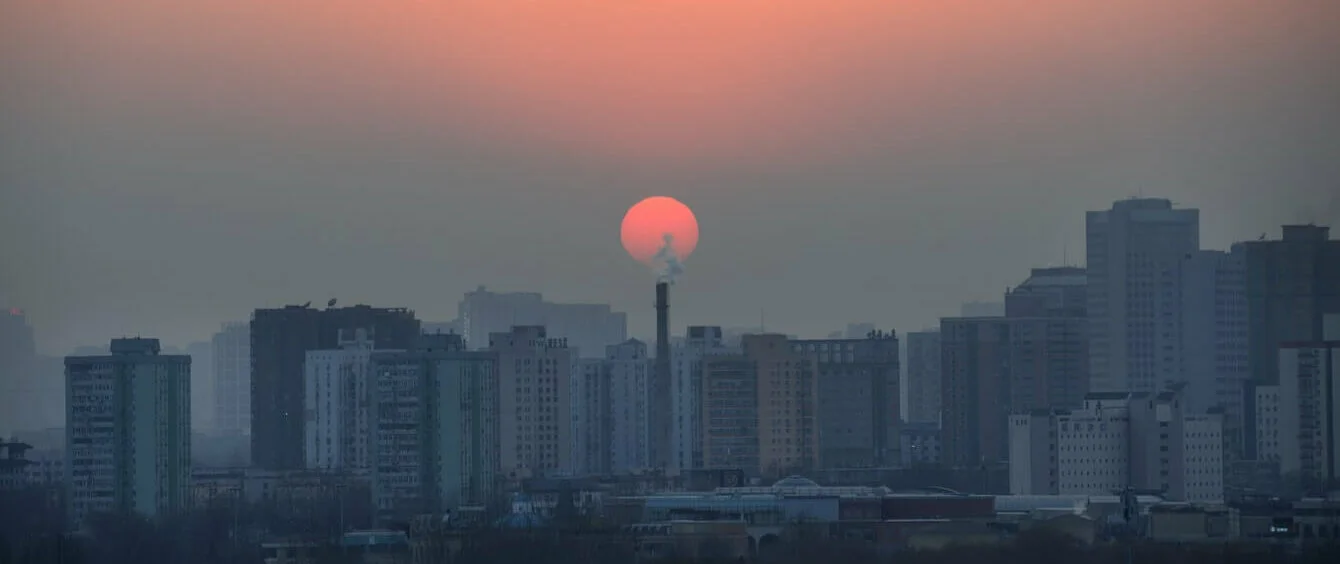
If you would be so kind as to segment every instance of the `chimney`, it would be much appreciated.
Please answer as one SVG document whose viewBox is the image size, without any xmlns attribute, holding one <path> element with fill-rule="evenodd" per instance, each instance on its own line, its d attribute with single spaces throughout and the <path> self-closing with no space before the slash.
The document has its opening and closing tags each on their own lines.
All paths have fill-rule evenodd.
<svg viewBox="0 0 1340 564">
<path fill-rule="evenodd" d="M 664 468 L 671 466 L 671 433 L 672 429 L 670 407 L 671 385 L 671 351 L 669 339 L 668 282 L 659 282 L 656 286 L 656 352 L 654 368 L 654 383 L 651 387 L 652 401 L 650 406 L 653 410 L 651 417 L 652 428 L 651 463 L 653 467 Z"/>
</svg>

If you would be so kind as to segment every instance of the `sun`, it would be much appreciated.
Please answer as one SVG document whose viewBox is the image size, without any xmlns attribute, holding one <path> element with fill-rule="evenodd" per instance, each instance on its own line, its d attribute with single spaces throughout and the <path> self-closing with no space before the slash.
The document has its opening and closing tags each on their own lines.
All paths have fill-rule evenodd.
<svg viewBox="0 0 1340 564">
<path fill-rule="evenodd" d="M 667 234 L 670 238 L 671 250 L 679 261 L 684 261 L 696 248 L 699 237 L 699 229 L 696 217 L 688 206 L 673 198 L 661 196 L 645 198 L 631 207 L 624 216 L 621 227 L 621 240 L 625 249 L 634 259 L 652 266 L 656 256 L 665 243 Z"/>
</svg>

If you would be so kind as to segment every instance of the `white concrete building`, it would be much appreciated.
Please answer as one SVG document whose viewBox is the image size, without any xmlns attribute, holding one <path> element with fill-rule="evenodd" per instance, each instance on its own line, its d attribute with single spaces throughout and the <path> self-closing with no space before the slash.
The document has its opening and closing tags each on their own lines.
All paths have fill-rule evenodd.
<svg viewBox="0 0 1340 564">
<path fill-rule="evenodd" d="M 220 332 L 212 337 L 212 353 L 214 385 L 214 427 L 221 434 L 237 436 L 249 436 L 251 419 L 251 360 L 249 323 L 244 322 L 226 323 Z"/>
<path fill-rule="evenodd" d="M 627 313 L 612 311 L 608 304 L 562 304 L 545 301 L 540 293 L 528 292 L 498 293 L 489 291 L 482 286 L 475 291 L 466 293 L 458 307 L 458 322 L 468 347 L 473 350 L 489 349 L 489 337 L 495 333 L 506 333 L 516 326 L 544 326 L 549 338 L 564 338 L 576 357 L 603 358 L 606 346 L 621 343 L 627 339 Z"/>
<path fill-rule="evenodd" d="M 1183 346 L 1181 342 L 1181 285 L 1179 279 L 1179 265 L 1186 255 L 1199 250 L 1199 214 L 1197 209 L 1174 209 L 1170 201 L 1163 199 L 1130 199 L 1114 203 L 1110 210 L 1088 212 L 1086 217 L 1087 311 L 1089 322 L 1090 390 L 1096 392 L 1157 392 L 1181 380 Z"/>
<path fill-rule="evenodd" d="M 132 512 L 151 517 L 171 514 L 187 509 L 190 503 L 190 356 L 161 354 L 158 339 L 112 339 L 109 356 L 72 356 L 65 359 L 67 406 L 66 410 L 65 481 L 68 488 L 67 517 L 73 526 L 83 525 L 89 514 L 103 512 Z"/>
<path fill-rule="evenodd" d="M 608 371 L 610 439 L 610 473 L 625 474 L 650 468 L 651 444 L 649 378 L 652 368 L 645 343 L 634 338 L 621 344 L 607 347 L 605 366 Z"/>
<path fill-rule="evenodd" d="M 307 415 L 304 426 L 305 441 L 304 456 L 307 469 L 362 471 L 368 470 L 371 452 L 370 389 L 369 364 L 374 345 L 365 329 L 339 331 L 340 350 L 307 351 L 304 364 L 305 408 Z"/>
<path fill-rule="evenodd" d="M 499 406 L 497 356 L 490 352 L 468 352 L 457 334 L 422 335 L 416 349 L 404 352 L 372 351 L 370 365 L 372 445 L 369 461 L 374 502 L 379 515 L 400 517 L 453 510 L 463 505 L 481 505 L 490 502 L 496 485 L 499 466 Z"/>
<path fill-rule="evenodd" d="M 1039 412 L 1011 416 L 1009 425 L 1011 494 L 1018 495 L 1108 495 L 1114 490 L 1131 487 L 1164 491 L 1167 499 L 1206 502 L 1223 500 L 1222 423 L 1217 415 L 1183 415 L 1180 399 L 1172 391 L 1158 394 L 1095 393 L 1087 396 L 1083 410 Z"/>
<path fill-rule="evenodd" d="M 721 328 L 714 326 L 690 326 L 684 341 L 672 350 L 671 376 L 672 450 L 672 467 L 680 469 L 703 468 L 703 459 L 699 426 L 701 415 L 699 402 L 703 372 L 703 359 L 707 357 L 742 354 L 739 346 L 726 346 Z"/>
<path fill-rule="evenodd" d="M 571 374 L 574 356 L 565 339 L 548 337 L 546 328 L 541 326 L 518 326 L 506 333 L 490 334 L 490 351 L 497 354 L 500 397 L 500 451 L 501 469 L 507 477 L 523 477 L 572 472 L 572 439 Z"/>
<path fill-rule="evenodd" d="M 1257 454 L 1260 459 L 1278 462 L 1280 473 L 1287 478 L 1300 480 L 1304 487 L 1319 487 L 1340 477 L 1340 418 L 1336 415 L 1340 406 L 1340 335 L 1327 334 L 1327 341 L 1311 343 L 1288 343 L 1279 349 L 1280 379 L 1277 385 L 1256 387 Z"/>
</svg>

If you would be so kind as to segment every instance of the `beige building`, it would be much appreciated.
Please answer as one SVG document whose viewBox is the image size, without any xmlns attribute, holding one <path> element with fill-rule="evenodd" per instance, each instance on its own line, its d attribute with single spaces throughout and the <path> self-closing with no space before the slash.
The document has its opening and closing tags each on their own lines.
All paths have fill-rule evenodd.
<svg viewBox="0 0 1340 564">
<path fill-rule="evenodd" d="M 572 471 L 572 429 L 570 380 L 574 351 L 568 347 L 566 339 L 549 338 L 543 326 L 517 326 L 507 333 L 491 333 L 489 350 L 497 354 L 500 398 L 499 427 L 501 469 L 507 477 L 538 476 Z"/>
<path fill-rule="evenodd" d="M 743 354 L 705 358 L 702 391 L 702 437 L 705 466 L 709 468 L 740 468 L 748 474 L 767 477 L 779 477 L 816 468 L 819 463 L 816 362 L 812 355 L 794 350 L 784 334 L 745 335 L 742 341 Z"/>
</svg>

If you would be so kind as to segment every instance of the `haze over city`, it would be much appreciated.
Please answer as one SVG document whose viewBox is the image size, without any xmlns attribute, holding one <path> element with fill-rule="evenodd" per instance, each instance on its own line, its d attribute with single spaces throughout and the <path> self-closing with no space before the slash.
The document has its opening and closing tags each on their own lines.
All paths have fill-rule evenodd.
<svg viewBox="0 0 1340 564">
<path fill-rule="evenodd" d="M 1135 195 L 1164 197 L 1204 210 L 1203 246 L 1218 249 L 1288 223 L 1336 223 L 1340 133 L 1337 8 L 1333 2 L 1004 2 L 985 6 L 970 2 L 414 2 L 398 3 L 225 0 L 55 3 L 9 0 L 3 17 L 0 175 L 0 298 L 29 312 L 42 352 L 58 354 L 117 335 L 155 334 L 180 345 L 206 339 L 222 320 L 241 318 L 254 306 L 327 300 L 412 306 L 426 319 L 449 319 L 457 296 L 481 283 L 500 290 L 542 290 L 554 300 L 610 303 L 629 313 L 633 334 L 649 335 L 652 317 L 639 266 L 623 258 L 616 233 L 623 210 L 644 197 L 663 193 L 688 203 L 699 215 L 704 241 L 686 268 L 676 321 L 756 326 L 762 309 L 771 328 L 818 336 L 853 319 L 877 318 L 908 330 L 929 326 L 963 301 L 995 299 L 1028 266 L 1082 262 L 1083 212 Z"/>
<path fill-rule="evenodd" d="M 0 564 L 738 564 L 1340 562 L 1340 3 L 1333 0 L 1122 0 L 411 0 L 0 0 Z"/>
</svg>

